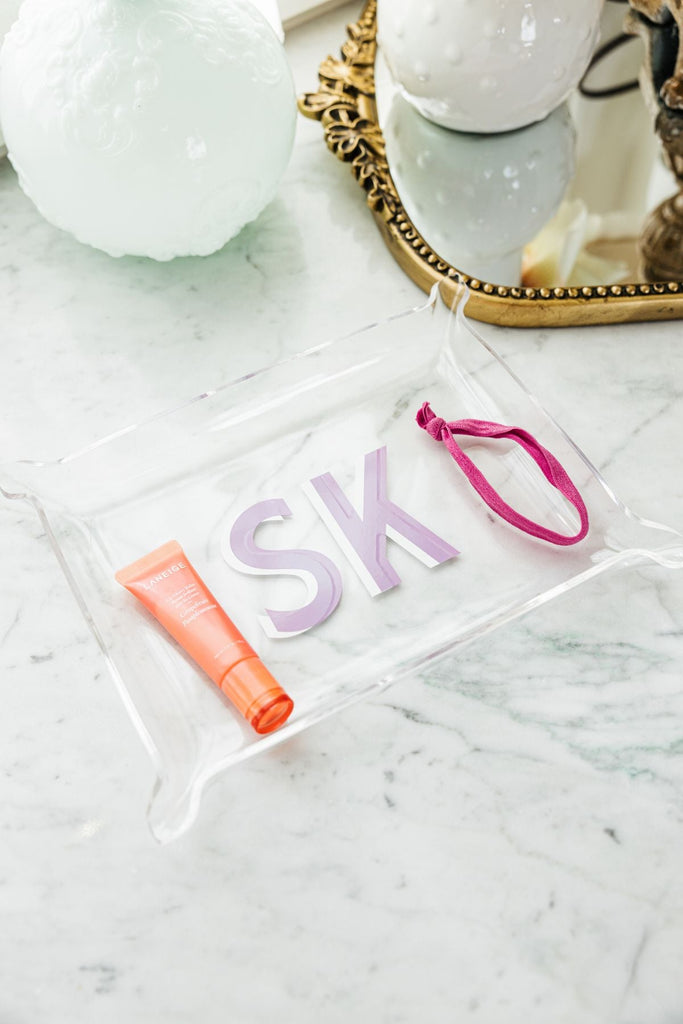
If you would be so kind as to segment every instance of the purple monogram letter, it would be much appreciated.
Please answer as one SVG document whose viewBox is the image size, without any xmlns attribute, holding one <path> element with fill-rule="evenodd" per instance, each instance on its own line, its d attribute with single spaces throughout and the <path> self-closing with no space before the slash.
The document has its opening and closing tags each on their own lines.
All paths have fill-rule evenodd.
<svg viewBox="0 0 683 1024">
<path fill-rule="evenodd" d="M 362 517 L 357 513 L 332 475 L 326 472 L 312 480 L 303 488 L 319 514 L 351 563 L 369 592 L 373 596 L 390 589 L 400 583 L 400 577 L 387 560 L 387 535 L 430 568 L 458 556 L 458 551 L 391 501 L 387 495 L 387 451 L 385 446 L 366 454 L 364 461 L 364 484 L 362 502 Z"/>
<path fill-rule="evenodd" d="M 303 607 L 288 611 L 265 610 L 265 615 L 257 617 L 264 630 L 269 637 L 287 637 L 301 633 L 321 623 L 330 616 L 337 606 L 342 595 L 342 580 L 338 569 L 330 559 L 318 552 L 307 550 L 270 550 L 261 548 L 255 543 L 254 535 L 259 525 L 266 520 L 290 518 L 292 514 L 284 499 L 270 499 L 255 504 L 240 515 L 231 529 L 227 544 L 223 543 L 223 554 L 226 560 L 240 570 L 256 574 L 281 574 L 292 575 L 302 580 L 308 588 L 309 600 Z"/>
</svg>

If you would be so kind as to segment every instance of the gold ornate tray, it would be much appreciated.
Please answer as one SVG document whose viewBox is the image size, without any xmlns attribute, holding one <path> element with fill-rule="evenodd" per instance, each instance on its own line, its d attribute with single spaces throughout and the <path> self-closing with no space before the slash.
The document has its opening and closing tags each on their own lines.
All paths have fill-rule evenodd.
<svg viewBox="0 0 683 1024">
<path fill-rule="evenodd" d="M 442 259 L 421 235 L 406 212 L 390 172 L 383 133 L 379 124 L 375 88 L 377 0 L 367 0 L 358 21 L 347 26 L 348 40 L 342 47 L 340 60 L 328 56 L 319 67 L 319 91 L 301 96 L 298 108 L 305 116 L 322 121 L 327 146 L 340 160 L 347 162 L 361 187 L 390 252 L 409 276 L 426 291 L 439 282 L 445 300 L 452 305 L 457 289 L 464 283 L 469 289 L 468 316 L 482 321 L 517 326 L 552 326 L 594 324 L 680 318 L 683 314 L 683 281 L 600 284 L 573 287 L 537 288 L 496 284 L 473 277 Z"/>
</svg>

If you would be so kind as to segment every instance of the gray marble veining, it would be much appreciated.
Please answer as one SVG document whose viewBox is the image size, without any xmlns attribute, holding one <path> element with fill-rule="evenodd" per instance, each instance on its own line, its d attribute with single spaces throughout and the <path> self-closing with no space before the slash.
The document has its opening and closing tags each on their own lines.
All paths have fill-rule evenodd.
<svg viewBox="0 0 683 1024">
<path fill-rule="evenodd" d="M 491 1024 L 676 1024 L 683 1019 L 683 881 L 683 576 L 652 567 L 606 576 L 506 627 L 417 678 L 404 681 L 215 781 L 194 830 L 167 848 L 152 843 L 143 818 L 154 773 L 30 506 L 0 504 L 0 648 L 3 707 L 0 749 L 0 1021 L 4 1024 L 68 1021 L 264 1024 L 268 1021 L 385 1024 L 471 1020 Z M 158 266 L 141 261 L 112 261 L 46 226 L 21 194 L 7 163 L 0 165 L 0 460 L 57 455 L 247 370 L 420 301 L 421 295 L 390 260 L 349 173 L 324 150 L 318 125 L 301 121 L 294 158 L 277 199 L 259 220 L 216 257 Z M 683 325 L 672 324 L 516 332 L 481 328 L 635 511 L 682 529 Z M 339 45 L 348 8 L 291 35 L 289 48 L 299 90 L 312 87 L 319 58 Z"/>
</svg>

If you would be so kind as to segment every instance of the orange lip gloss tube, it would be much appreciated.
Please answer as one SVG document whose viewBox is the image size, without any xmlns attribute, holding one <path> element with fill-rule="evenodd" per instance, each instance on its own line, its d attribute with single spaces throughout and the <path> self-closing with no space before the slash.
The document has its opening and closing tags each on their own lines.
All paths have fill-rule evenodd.
<svg viewBox="0 0 683 1024">
<path fill-rule="evenodd" d="M 293 709 L 293 702 L 277 682 L 210 592 L 191 564 L 177 541 L 170 541 L 115 574 L 116 580 L 135 596 L 219 687 L 256 731 L 262 734 L 273 732 L 286 721 Z"/>
</svg>

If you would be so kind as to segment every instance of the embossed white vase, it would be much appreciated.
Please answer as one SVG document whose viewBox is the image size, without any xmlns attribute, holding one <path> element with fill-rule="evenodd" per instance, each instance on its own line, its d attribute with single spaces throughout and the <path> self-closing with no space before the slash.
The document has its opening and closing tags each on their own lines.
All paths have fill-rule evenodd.
<svg viewBox="0 0 683 1024">
<path fill-rule="evenodd" d="M 142 255 L 164 260 L 180 255 L 206 255 L 220 248 L 271 201 L 292 150 L 296 112 L 294 88 L 283 48 L 265 17 L 248 0 L 26 0 L 0 54 L 0 119 L 9 154 L 23 188 L 48 220 L 110 255 Z"/>
<path fill-rule="evenodd" d="M 378 0 L 378 39 L 389 68 L 409 100 L 425 117 L 445 127 L 468 132 L 492 133 L 515 129 L 542 119 L 561 104 L 578 83 L 589 62 L 597 37 L 603 0 Z"/>
<path fill-rule="evenodd" d="M 0 45 L 1 47 L 5 36 L 16 19 L 20 4 L 20 0 L 0 0 Z M 4 152 L 4 138 L 0 127 L 0 157 Z"/>
</svg>

